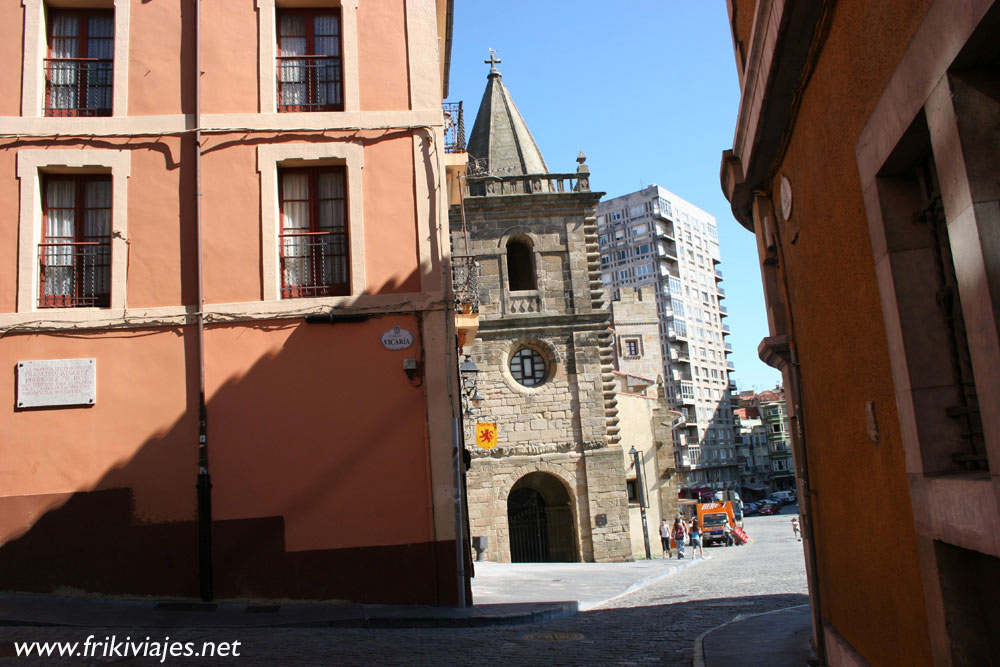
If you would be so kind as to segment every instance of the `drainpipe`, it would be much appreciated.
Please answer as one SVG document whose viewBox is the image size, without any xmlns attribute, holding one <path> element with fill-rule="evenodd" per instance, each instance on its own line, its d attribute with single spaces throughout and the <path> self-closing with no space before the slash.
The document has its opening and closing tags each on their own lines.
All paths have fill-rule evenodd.
<svg viewBox="0 0 1000 667">
<path fill-rule="evenodd" d="M 788 344 L 789 348 L 788 373 L 789 393 L 792 403 L 792 414 L 795 424 L 791 431 L 802 490 L 799 508 L 808 564 L 807 573 L 808 587 L 812 594 L 811 607 L 815 646 L 819 666 L 829 665 L 821 609 L 821 593 L 817 576 L 818 562 L 815 545 L 812 501 L 816 491 L 812 486 L 805 437 L 802 408 L 800 366 L 797 355 L 794 323 L 782 241 L 776 225 L 771 228 L 778 256 L 780 281 L 788 322 Z"/>
<path fill-rule="evenodd" d="M 201 599 L 206 602 L 214 599 L 213 576 L 212 541 L 211 481 L 209 472 L 208 453 L 204 324 L 204 304 L 202 238 L 201 145 L 202 141 L 200 105 L 201 101 L 200 70 L 200 0 L 194 0 L 195 39 L 194 70 L 195 97 L 194 101 L 195 151 L 194 157 L 195 189 L 196 252 L 197 260 L 197 340 L 199 375 L 199 430 L 197 492 L 199 574 L 199 584 Z"/>
</svg>

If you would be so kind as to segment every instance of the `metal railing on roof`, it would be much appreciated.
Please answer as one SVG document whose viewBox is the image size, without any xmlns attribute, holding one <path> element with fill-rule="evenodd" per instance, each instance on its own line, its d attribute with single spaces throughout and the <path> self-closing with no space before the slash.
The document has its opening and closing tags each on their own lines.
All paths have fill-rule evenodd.
<svg viewBox="0 0 1000 667">
<path fill-rule="evenodd" d="M 466 140 L 464 124 L 464 115 L 462 101 L 457 102 L 447 102 L 442 104 L 445 122 L 445 151 L 448 153 L 464 153 L 466 150 Z"/>
</svg>

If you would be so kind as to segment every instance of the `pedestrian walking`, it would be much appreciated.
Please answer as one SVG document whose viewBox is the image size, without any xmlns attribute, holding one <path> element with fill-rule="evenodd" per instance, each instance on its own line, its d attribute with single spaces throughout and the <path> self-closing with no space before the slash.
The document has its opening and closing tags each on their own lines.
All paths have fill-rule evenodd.
<svg viewBox="0 0 1000 667">
<path fill-rule="evenodd" d="M 734 540 L 732 531 L 732 527 L 727 518 L 723 526 L 724 538 L 727 547 L 733 546 Z"/>
<path fill-rule="evenodd" d="M 695 550 L 696 548 L 698 553 L 700 553 L 703 559 L 709 558 L 705 555 L 702 543 L 702 537 L 700 524 L 697 518 L 692 521 L 689 532 L 692 549 L 692 558 L 694 558 Z"/>
<path fill-rule="evenodd" d="M 800 528 L 797 516 L 791 519 L 793 533 L 797 541 L 801 541 L 800 532 Z"/>
<path fill-rule="evenodd" d="M 685 524 L 678 514 L 672 527 L 673 537 L 677 547 L 678 559 L 684 559 L 684 546 L 687 532 Z"/>
<path fill-rule="evenodd" d="M 671 540 L 671 531 L 666 519 L 662 518 L 659 529 L 659 533 L 661 538 L 661 543 L 664 555 L 664 558 L 669 558 L 672 553 L 670 542 Z"/>
</svg>

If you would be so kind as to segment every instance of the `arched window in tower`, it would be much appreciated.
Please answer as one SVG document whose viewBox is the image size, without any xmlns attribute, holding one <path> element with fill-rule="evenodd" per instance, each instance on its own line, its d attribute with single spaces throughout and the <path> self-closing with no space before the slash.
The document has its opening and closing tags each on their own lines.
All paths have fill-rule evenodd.
<svg viewBox="0 0 1000 667">
<path fill-rule="evenodd" d="M 536 289 L 536 279 L 534 267 L 532 249 L 527 241 L 520 239 L 512 239 L 507 244 L 508 289 L 511 291 L 532 290 Z"/>
</svg>

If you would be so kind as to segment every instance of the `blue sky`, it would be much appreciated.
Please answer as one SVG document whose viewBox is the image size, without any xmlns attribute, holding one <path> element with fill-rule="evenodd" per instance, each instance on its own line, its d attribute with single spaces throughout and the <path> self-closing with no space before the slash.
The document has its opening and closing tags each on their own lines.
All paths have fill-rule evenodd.
<svg viewBox="0 0 1000 667">
<path fill-rule="evenodd" d="M 739 99 L 739 89 L 726 6 L 722 0 L 625 0 L 612 4 L 590 0 L 501 0 L 456 0 L 449 101 L 463 101 L 469 132 L 484 91 L 489 66 L 483 62 L 495 48 L 505 83 L 552 172 L 575 172 L 577 152 L 584 151 L 592 174 L 591 187 L 614 198 L 656 183 L 717 218 L 731 337 L 738 388 L 768 389 L 780 382 L 780 374 L 757 359 L 756 347 L 768 333 L 754 236 L 735 221 L 720 188 L 719 171 L 722 151 L 731 148 Z"/>
</svg>

